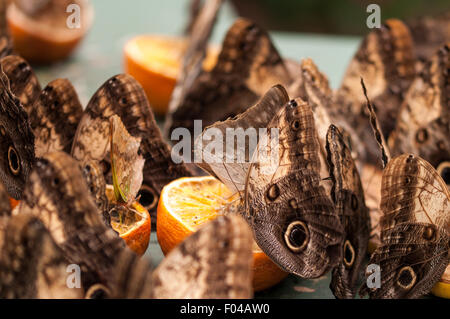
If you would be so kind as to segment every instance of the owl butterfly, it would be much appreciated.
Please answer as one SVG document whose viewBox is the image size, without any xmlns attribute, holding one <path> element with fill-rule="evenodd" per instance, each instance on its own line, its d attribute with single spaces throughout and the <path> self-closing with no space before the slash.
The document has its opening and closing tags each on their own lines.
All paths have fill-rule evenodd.
<svg viewBox="0 0 450 319">
<path fill-rule="evenodd" d="M 416 54 L 419 59 L 423 61 L 427 61 L 435 54 L 436 50 L 444 44 L 450 42 L 450 10 L 435 16 L 425 16 L 409 21 L 407 24 L 411 32 L 414 42 Z"/>
<path fill-rule="evenodd" d="M 191 132 L 191 136 L 195 137 L 194 126 L 194 119 L 201 120 L 204 127 L 236 115 L 246 110 L 249 105 L 253 105 L 272 85 L 281 84 L 287 87 L 292 84 L 296 87 L 295 76 L 299 71 L 298 65 L 282 59 L 272 42 L 267 32 L 260 28 L 256 24 L 245 19 L 238 18 L 228 31 L 222 44 L 222 48 L 215 66 L 211 71 L 201 71 L 186 90 L 182 100 L 177 100 L 176 106 L 172 104 L 166 119 L 164 131 L 169 138 L 175 128 L 186 128 Z"/>
<path fill-rule="evenodd" d="M 49 231 L 57 246 L 60 247 L 69 262 L 80 266 L 82 274 L 81 278 L 83 287 L 87 288 L 98 283 L 106 285 L 111 277 L 111 271 L 117 255 L 121 250 L 126 248 L 124 242 L 111 228 L 106 226 L 102 220 L 100 213 L 93 200 L 83 176 L 78 162 L 64 152 L 56 152 L 47 154 L 37 160 L 33 170 L 29 177 L 22 199 L 19 205 L 19 214 L 29 214 L 40 219 L 44 225 Z"/>
<path fill-rule="evenodd" d="M 348 125 L 347 121 L 343 119 L 339 112 L 339 108 L 334 105 L 333 98 L 334 93 L 330 87 L 326 75 L 322 73 L 311 59 L 305 59 L 301 61 L 301 84 L 299 87 L 302 99 L 306 100 L 313 110 L 316 129 L 319 137 L 321 161 L 321 176 L 324 178 L 329 176 L 328 163 L 326 159 L 327 155 L 325 149 L 327 132 L 329 127 L 332 123 L 340 128 L 341 132 L 345 137 L 346 142 L 348 146 L 352 151 L 352 155 L 355 159 L 362 158 L 365 151 L 363 145 L 353 128 Z"/>
<path fill-rule="evenodd" d="M 351 153 L 337 127 L 331 125 L 326 136 L 327 140 L 326 149 L 327 150 L 330 173 L 332 181 L 331 197 L 335 204 L 335 208 L 341 220 L 345 233 L 345 238 L 343 242 L 343 249 L 342 259 L 338 266 L 332 270 L 332 279 L 330 287 L 334 295 L 338 298 L 353 298 L 356 292 L 356 286 L 361 275 L 368 243 L 370 231 L 370 224 L 369 211 L 365 204 L 364 192 L 358 171 L 353 160 Z"/>
<path fill-rule="evenodd" d="M 187 28 L 188 46 L 184 52 L 182 68 L 175 87 L 172 96 L 169 106 L 169 110 L 176 110 L 183 101 L 193 82 L 202 70 L 203 61 L 206 53 L 207 44 L 216 20 L 217 15 L 224 0 L 206 0 L 201 8 L 201 1 L 193 0 L 191 3 L 191 16 Z"/>
<path fill-rule="evenodd" d="M 89 162 L 100 163 L 104 174 L 107 178 L 107 182 L 111 183 L 110 159 L 108 155 L 110 150 L 110 118 L 114 115 L 118 115 L 131 136 L 142 139 L 139 150 L 145 160 L 143 175 L 143 184 L 139 192 L 141 204 L 148 209 L 152 216 L 152 222 L 156 222 L 156 206 L 160 192 L 163 186 L 176 178 L 191 175 L 190 171 L 181 163 L 176 165 L 172 160 L 170 148 L 163 138 L 152 113 L 144 91 L 138 82 L 130 76 L 125 74 L 121 74 L 112 77 L 103 84 L 92 97 L 84 111 L 76 132 L 71 152 L 73 157 L 85 165 Z"/>
<path fill-rule="evenodd" d="M 390 149 L 397 155 L 404 153 L 411 153 L 416 154 L 426 160 L 436 168 L 442 163 L 450 160 L 450 107 L 449 103 L 450 93 L 449 73 L 450 67 L 450 42 L 438 50 L 429 61 L 425 63 L 423 69 L 415 78 L 406 94 L 405 99 L 399 111 L 396 127 L 395 128 L 388 140 Z"/>
<path fill-rule="evenodd" d="M 252 234 L 247 224 L 240 216 L 231 215 L 229 216 L 222 216 L 208 223 L 186 239 L 166 256 L 156 269 L 152 272 L 146 260 L 140 259 L 128 251 L 124 251 L 118 258 L 114 272 L 115 276 L 114 287 L 111 297 L 116 298 L 173 298 L 177 299 L 208 298 L 251 298 L 253 293 L 251 281 L 252 273 Z"/>
<path fill-rule="evenodd" d="M 52 298 L 64 299 L 82 298 L 84 294 L 83 288 L 68 288 L 67 283 L 68 274 L 67 270 L 71 262 L 65 258 L 63 251 L 56 244 L 48 230 L 38 218 L 26 214 L 13 217 L 9 220 L 4 232 L 0 235 L 5 243 L 0 251 L 0 298 L 7 298 L 11 299 L 22 298 L 30 299 L 35 298 L 47 299 Z"/>
<path fill-rule="evenodd" d="M 334 99 L 336 107 L 339 107 L 342 118 L 347 121 L 349 126 L 354 128 L 357 134 L 366 146 L 366 156 L 362 160 L 372 162 L 378 157 L 378 149 L 372 137 L 372 133 L 366 115 L 365 98 L 359 84 L 361 76 L 366 82 L 367 86 L 371 88 L 369 97 L 372 101 L 379 117 L 383 134 L 387 137 L 394 128 L 397 113 L 405 94 L 415 75 L 413 43 L 408 29 L 400 20 L 389 19 L 381 27 L 369 33 L 364 39 L 347 69 L 341 84 Z"/>
<path fill-rule="evenodd" d="M 288 101 L 288 95 L 282 86 L 275 86 L 255 105 L 235 118 L 214 124 L 212 128 L 225 134 L 231 128 L 247 130 L 263 128 L 266 133 L 259 136 L 259 141 L 253 153 L 250 146 L 248 156 L 244 157 L 242 146 L 235 146 L 236 157 L 230 157 L 229 148 L 223 158 L 210 156 L 210 144 L 196 150 L 201 150 L 203 157 L 203 167 L 212 172 L 231 189 L 241 194 L 241 213 L 251 225 L 257 243 L 264 252 L 284 270 L 306 278 L 319 277 L 338 264 L 341 253 L 341 242 L 343 238 L 343 230 L 333 205 L 320 182 L 319 144 L 312 111 L 310 106 L 300 99 Z M 209 132 L 209 128 L 208 127 L 198 139 L 197 147 L 200 143 Z"/>
<path fill-rule="evenodd" d="M 371 298 L 417 298 L 429 292 L 433 286 L 440 278 L 449 263 L 450 241 L 450 194 L 444 182 L 432 166 L 420 157 L 404 154 L 389 161 L 383 173 L 381 208 L 383 215 L 381 219 L 381 244 L 371 256 L 370 263 L 380 265 L 381 275 L 381 287 L 377 289 L 370 289 L 365 286 L 360 290 L 363 295 L 369 293 Z"/>
<path fill-rule="evenodd" d="M 2 154 L 0 157 L 0 179 L 10 196 L 16 199 L 20 199 L 29 173 L 35 160 L 34 141 L 34 135 L 30 126 L 27 113 L 19 100 L 11 89 L 9 80 L 3 71 L 4 64 L 0 63 L 1 67 L 0 74 L 0 143 L 2 150 Z"/>
</svg>

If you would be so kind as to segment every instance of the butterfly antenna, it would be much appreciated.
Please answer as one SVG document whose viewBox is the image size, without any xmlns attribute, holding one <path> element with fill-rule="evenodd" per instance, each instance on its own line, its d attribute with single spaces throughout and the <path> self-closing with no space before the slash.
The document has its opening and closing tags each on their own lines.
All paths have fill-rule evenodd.
<svg viewBox="0 0 450 319">
<path fill-rule="evenodd" d="M 363 91 L 365 97 L 367 102 L 367 106 L 369 113 L 369 120 L 375 136 L 375 138 L 381 149 L 382 157 L 382 167 L 385 168 L 390 158 L 391 158 L 389 150 L 383 134 L 380 129 L 380 126 L 377 118 L 376 113 L 369 99 L 367 94 L 367 90 L 365 86 L 363 78 L 361 76 L 361 83 Z"/>
</svg>

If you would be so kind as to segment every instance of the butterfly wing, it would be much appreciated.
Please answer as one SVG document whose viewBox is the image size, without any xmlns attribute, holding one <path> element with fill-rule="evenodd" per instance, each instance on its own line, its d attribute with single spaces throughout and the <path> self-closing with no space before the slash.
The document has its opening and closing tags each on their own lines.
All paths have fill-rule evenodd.
<svg viewBox="0 0 450 319">
<path fill-rule="evenodd" d="M 36 156 L 40 157 L 47 153 L 61 151 L 70 152 L 77 126 L 83 114 L 83 110 L 75 89 L 68 79 L 57 79 L 50 82 L 39 95 L 31 108 L 27 110 L 32 128 L 35 136 L 35 148 Z"/>
<path fill-rule="evenodd" d="M 48 153 L 38 159 L 29 180 L 19 207 L 19 214 L 28 214 L 40 218 L 58 246 L 62 249 L 66 258 L 72 263 L 77 264 L 81 267 L 82 273 L 81 277 L 83 285 L 86 289 L 97 283 L 108 284 L 110 279 L 111 271 L 117 255 L 122 249 L 126 249 L 124 241 L 111 228 L 106 226 L 101 217 L 101 213 L 97 208 L 89 192 L 78 162 L 64 152 Z"/>
<path fill-rule="evenodd" d="M 370 224 L 369 211 L 365 204 L 364 193 L 359 174 L 354 162 L 350 151 L 337 127 L 331 125 L 327 133 L 327 142 L 326 146 L 330 170 L 330 174 L 333 184 L 331 191 L 331 197 L 334 201 L 337 213 L 340 217 L 345 233 L 345 238 L 343 244 L 343 252 L 342 259 L 338 266 L 333 270 L 332 277 L 332 281 L 330 287 L 334 295 L 338 298 L 353 298 L 356 292 L 356 285 L 362 272 L 370 233 Z"/>
<path fill-rule="evenodd" d="M 37 78 L 29 63 L 19 56 L 15 55 L 11 55 L 5 57 L 0 60 L 0 64 L 2 65 L 4 72 L 9 79 L 11 90 L 15 96 L 19 99 L 26 111 L 30 114 L 30 108 L 32 108 L 35 101 L 38 97 L 41 91 L 41 87 Z"/>
<path fill-rule="evenodd" d="M 371 32 L 365 37 L 358 50 L 348 66 L 340 87 L 334 98 L 336 107 L 341 112 L 344 119 L 346 118 L 349 126 L 354 128 L 361 140 L 365 143 L 367 154 L 365 160 L 375 162 L 378 157 L 378 149 L 375 142 L 367 119 L 364 94 L 360 88 L 360 79 L 363 78 L 368 88 L 370 88 L 369 97 L 373 103 L 382 126 L 380 131 L 387 137 L 394 128 L 397 114 L 405 94 L 415 75 L 413 44 L 411 36 L 406 26 L 400 20 L 390 19 L 378 29 Z"/>
<path fill-rule="evenodd" d="M 369 293 L 371 298 L 416 298 L 428 293 L 441 276 L 449 263 L 450 203 L 450 194 L 445 184 L 431 165 L 419 157 L 405 154 L 392 159 L 383 172 L 381 209 L 383 213 L 381 220 L 381 239 L 382 245 L 375 251 L 371 257 L 370 263 L 379 265 L 381 269 L 381 287 L 377 289 L 362 288 L 362 293 Z"/>
<path fill-rule="evenodd" d="M 111 117 L 111 152 L 111 164 L 113 179 L 113 183 L 115 187 L 116 199 L 125 203 L 129 203 L 135 199 L 143 180 L 142 172 L 144 165 L 144 160 L 142 156 L 138 154 L 141 140 L 139 138 L 135 138 L 129 134 L 118 116 L 115 115 Z"/>
<path fill-rule="evenodd" d="M 319 277 L 336 265 L 340 259 L 343 230 L 338 216 L 324 188 L 320 183 L 320 175 L 319 144 L 311 107 L 301 99 L 295 99 L 286 104 L 272 120 L 268 127 L 267 134 L 260 139 L 247 176 L 248 182 L 245 192 L 245 215 L 253 229 L 256 241 L 261 249 L 284 270 L 306 278 Z"/>
<path fill-rule="evenodd" d="M 153 273 L 153 297 L 158 298 L 223 298 L 240 299 L 252 297 L 252 286 L 251 282 L 252 272 L 252 234 L 247 224 L 239 215 L 221 216 L 207 224 L 182 242 L 179 246 L 169 253 Z"/>
<path fill-rule="evenodd" d="M 448 97 L 450 93 L 450 88 L 447 83 L 448 81 L 448 70 L 450 67 L 450 53 L 449 44 L 441 47 L 434 55 L 430 61 L 425 64 L 421 73 L 416 76 L 407 93 L 399 113 L 396 126 L 388 140 L 390 149 L 397 155 L 405 153 L 414 153 L 428 161 L 436 168 L 441 162 L 450 160 L 450 142 L 448 137 L 450 133 L 450 107 L 448 103 Z"/>
<path fill-rule="evenodd" d="M 195 145 L 196 156 L 202 161 L 197 165 L 219 179 L 233 192 L 243 192 L 246 182 L 246 176 L 257 141 L 257 130 L 260 128 L 265 128 L 281 107 L 285 105 L 289 100 L 287 92 L 280 84 L 273 87 L 253 106 L 246 111 L 231 119 L 222 122 L 218 122 L 206 128 L 202 134 L 197 139 Z M 218 144 L 219 142 L 223 152 L 214 152 L 214 147 L 210 147 Z M 212 138 L 211 133 L 220 135 L 222 139 L 218 141 L 214 139 L 208 143 Z M 239 142 L 231 144 L 230 141 L 234 141 L 234 136 L 227 136 L 231 133 L 235 134 Z M 232 145 L 233 149 L 228 149 L 228 144 Z M 223 138 L 231 140 L 224 142 Z M 245 137 L 248 133 L 248 139 Z"/>
<path fill-rule="evenodd" d="M 10 196 L 16 199 L 20 199 L 29 173 L 35 160 L 34 143 L 34 136 L 28 120 L 28 116 L 24 108 L 20 102 L 15 96 L 11 90 L 8 78 L 3 71 L 0 71 L 0 145 L 2 145 L 3 156 L 0 156 L 0 178 Z"/>
<path fill-rule="evenodd" d="M 24 298 L 28 299 L 33 298 L 45 299 L 52 298 L 62 299 L 67 298 L 83 298 L 84 290 L 80 287 L 69 288 L 67 285 L 67 279 L 68 275 L 67 268 L 71 263 L 65 258 L 61 249 L 56 245 L 47 229 L 38 218 L 27 215 L 19 215 L 11 218 L 9 221 L 4 234 L 4 240 L 5 244 L 2 248 L 0 255 L 0 294 L 1 298 Z"/>
<path fill-rule="evenodd" d="M 271 41 L 269 35 L 255 24 L 247 20 L 241 18 L 236 20 L 226 35 L 215 67 L 209 72 L 203 71 L 195 80 L 177 109 L 169 113 L 165 125 L 166 136 L 171 136 L 173 130 L 180 127 L 187 128 L 194 135 L 194 119 L 202 120 L 203 127 L 207 127 L 217 121 L 222 121 L 234 116 L 246 110 L 249 106 L 254 105 L 261 96 L 274 85 L 281 84 L 287 87 L 292 81 L 289 71 Z"/>
<path fill-rule="evenodd" d="M 444 44 L 450 41 L 450 10 L 434 16 L 425 16 L 412 20 L 407 23 L 414 41 L 416 54 L 419 59 L 425 61 L 434 55 L 436 50 Z"/>
<path fill-rule="evenodd" d="M 156 222 L 156 207 L 162 187 L 171 181 L 177 178 L 191 175 L 191 173 L 183 163 L 173 163 L 170 147 L 164 140 L 153 116 L 144 91 L 138 82 L 130 76 L 125 74 L 121 74 L 113 77 L 104 83 L 92 97 L 85 110 L 77 129 L 71 153 L 75 158 L 83 163 L 93 160 L 103 164 L 106 168 L 104 172 L 109 183 L 110 173 L 109 169 L 110 165 L 108 153 L 110 149 L 110 125 L 109 120 L 114 114 L 118 115 L 128 131 L 132 136 L 141 138 L 140 152 L 145 160 L 143 179 L 143 184 L 140 191 L 142 202 L 152 215 L 152 222 Z"/>
</svg>

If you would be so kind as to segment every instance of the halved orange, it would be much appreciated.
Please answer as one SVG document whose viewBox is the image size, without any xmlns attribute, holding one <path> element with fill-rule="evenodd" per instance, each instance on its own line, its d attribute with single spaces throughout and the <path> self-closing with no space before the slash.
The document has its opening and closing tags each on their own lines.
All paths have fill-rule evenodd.
<svg viewBox="0 0 450 319">
<path fill-rule="evenodd" d="M 22 10 L 13 2 L 8 6 L 6 16 L 7 22 L 13 42 L 14 48 L 17 52 L 29 62 L 38 63 L 52 63 L 63 59 L 69 56 L 78 45 L 89 29 L 93 21 L 93 6 L 86 0 L 78 0 L 69 2 L 55 2 L 49 7 L 45 7 L 40 13 L 35 16 L 29 15 Z M 66 14 L 66 9 L 77 10 L 66 7 L 70 4 L 74 4 L 79 6 L 80 21 L 80 26 L 68 24 L 71 13 L 76 14 L 74 10 Z"/>
<path fill-rule="evenodd" d="M 162 250 L 164 254 L 168 253 L 188 236 L 194 232 L 203 224 L 219 216 L 227 204 L 237 203 L 238 199 L 237 195 L 233 195 L 225 185 L 215 178 L 211 176 L 204 176 L 200 177 L 189 177 L 177 179 L 164 187 L 159 200 L 157 211 L 157 237 Z M 253 249 L 253 287 L 255 291 L 259 291 L 275 285 L 285 278 L 288 274 L 280 269 L 254 242 Z"/>
<path fill-rule="evenodd" d="M 143 87 L 154 112 L 162 115 L 166 113 L 171 96 L 173 90 L 182 65 L 183 56 L 188 44 L 187 39 L 179 37 L 174 37 L 158 35 L 140 35 L 129 40 L 124 47 L 124 66 L 125 72 L 133 76 Z M 217 47 L 209 46 L 207 52 L 203 65 L 205 70 L 211 70 L 216 63 L 219 51 Z"/>
<path fill-rule="evenodd" d="M 148 247 L 151 231 L 151 218 L 149 213 L 142 205 L 135 201 L 129 207 L 117 204 L 111 216 L 111 225 L 114 230 L 118 232 L 120 237 L 124 240 L 129 248 L 134 251 L 137 255 L 141 256 L 144 254 Z M 107 196 L 110 201 L 112 201 L 114 197 L 112 185 L 107 185 Z"/>
</svg>

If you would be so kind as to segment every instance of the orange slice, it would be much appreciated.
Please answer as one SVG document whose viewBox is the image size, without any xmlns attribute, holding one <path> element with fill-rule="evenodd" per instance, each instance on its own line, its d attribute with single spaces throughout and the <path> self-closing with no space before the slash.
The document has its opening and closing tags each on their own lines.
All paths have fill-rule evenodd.
<svg viewBox="0 0 450 319">
<path fill-rule="evenodd" d="M 93 21 L 94 11 L 91 4 L 86 0 L 71 1 L 80 7 L 79 27 L 73 24 L 68 24 L 68 20 L 75 11 L 70 11 L 66 14 L 66 2 L 57 4 L 53 7 L 43 9 L 40 13 L 34 16 L 25 13 L 13 2 L 9 5 L 6 15 L 7 22 L 13 42 L 14 48 L 20 55 L 30 62 L 37 63 L 52 63 L 64 59 L 70 55 L 78 45 L 89 29 Z M 54 7 L 63 5 L 65 7 Z"/>
<path fill-rule="evenodd" d="M 165 114 L 182 65 L 183 54 L 187 47 L 187 39 L 181 38 L 157 35 L 140 35 L 129 40 L 124 47 L 124 66 L 125 72 L 133 76 L 143 87 L 146 93 L 148 99 L 154 111 L 161 115 Z M 216 62 L 219 51 L 216 47 L 210 46 L 207 51 L 207 55 L 204 61 L 203 66 L 206 71 L 212 69 Z"/>
<path fill-rule="evenodd" d="M 120 237 L 124 240 L 129 248 L 134 251 L 137 255 L 142 256 L 145 252 L 147 250 L 150 238 L 151 228 L 151 220 L 149 212 L 140 204 L 137 202 L 133 202 L 130 207 L 117 205 L 113 211 L 111 218 L 111 225 L 114 230 L 118 232 Z M 112 185 L 107 185 L 107 196 L 110 201 L 114 196 Z"/>
<path fill-rule="evenodd" d="M 233 196 L 230 191 L 225 185 L 215 178 L 211 176 L 204 176 L 202 177 L 191 177 L 178 179 L 165 186 L 162 190 L 157 210 L 157 237 L 163 253 L 167 254 L 185 238 L 194 232 L 203 224 L 221 215 L 226 204 L 238 203 L 238 199 L 237 195 Z M 278 283 L 289 274 L 283 271 L 265 254 L 261 250 L 254 241 L 253 250 L 253 287 L 255 291 L 266 289 Z"/>
</svg>

